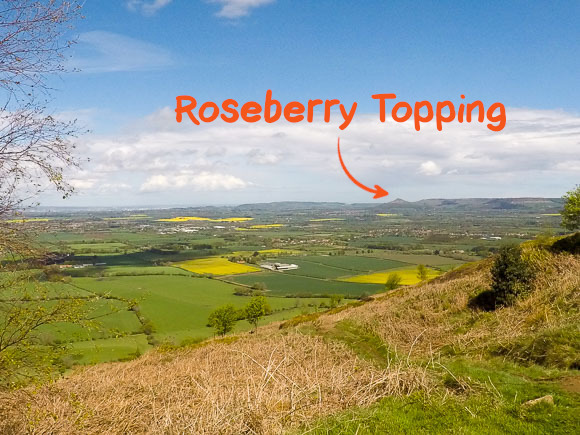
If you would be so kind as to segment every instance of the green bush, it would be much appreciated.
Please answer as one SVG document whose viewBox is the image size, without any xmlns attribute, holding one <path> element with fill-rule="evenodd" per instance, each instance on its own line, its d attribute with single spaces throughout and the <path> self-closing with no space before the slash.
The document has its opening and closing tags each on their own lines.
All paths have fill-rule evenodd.
<svg viewBox="0 0 580 435">
<path fill-rule="evenodd" d="M 387 280 L 385 286 L 387 291 L 388 290 L 393 290 L 399 287 L 402 279 L 399 273 L 393 272 L 388 275 Z"/>
<path fill-rule="evenodd" d="M 228 304 L 214 310 L 210 315 L 208 319 L 208 325 L 214 328 L 217 334 L 224 336 L 233 329 L 238 319 L 239 315 L 238 311 L 232 304 Z"/>
<path fill-rule="evenodd" d="M 567 252 L 573 254 L 580 255 L 580 231 L 574 234 L 560 239 L 553 243 L 552 250 L 556 252 Z"/>
<path fill-rule="evenodd" d="M 500 248 L 491 270 L 492 278 L 492 285 L 491 290 L 495 299 L 495 306 L 508 306 L 514 303 L 519 296 L 529 291 L 533 277 L 533 273 L 529 265 L 522 257 L 522 252 L 520 246 L 516 245 L 507 245 Z"/>
</svg>

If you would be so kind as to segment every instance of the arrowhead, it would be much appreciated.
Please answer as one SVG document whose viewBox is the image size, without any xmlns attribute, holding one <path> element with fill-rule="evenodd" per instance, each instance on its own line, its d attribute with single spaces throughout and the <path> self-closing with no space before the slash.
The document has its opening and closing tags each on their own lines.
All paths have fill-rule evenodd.
<svg viewBox="0 0 580 435">
<path fill-rule="evenodd" d="M 377 185 L 374 186 L 375 190 L 375 194 L 373 198 L 376 199 L 384 197 L 388 195 L 388 192 L 386 191 L 381 187 Z"/>
</svg>

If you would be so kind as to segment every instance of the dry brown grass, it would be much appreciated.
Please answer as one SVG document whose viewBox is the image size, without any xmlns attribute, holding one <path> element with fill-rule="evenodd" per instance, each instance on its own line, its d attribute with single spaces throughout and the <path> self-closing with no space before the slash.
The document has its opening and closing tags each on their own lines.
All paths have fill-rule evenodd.
<svg viewBox="0 0 580 435">
<path fill-rule="evenodd" d="M 277 433 L 317 417 L 353 406 L 366 405 L 388 395 L 408 394 L 419 389 L 429 389 L 431 384 L 424 368 L 401 364 L 384 369 L 378 369 L 357 357 L 344 346 L 313 337 L 292 333 L 287 335 L 276 335 L 243 338 L 231 344 L 213 343 L 197 349 L 150 353 L 132 362 L 107 364 L 91 367 L 36 390 L 26 389 L 0 395 L 0 433 L 124 433 Z"/>
<path fill-rule="evenodd" d="M 444 348 L 461 352 L 469 351 L 472 355 L 485 352 L 491 346 L 501 346 L 525 335 L 545 329 L 580 324 L 580 257 L 565 254 L 554 255 L 532 250 L 527 252 L 537 273 L 532 292 L 511 307 L 499 309 L 492 313 L 471 310 L 467 306 L 469 298 L 490 286 L 490 261 L 463 273 L 455 274 L 455 278 L 444 277 L 422 286 L 401 289 L 363 306 L 329 316 L 322 316 L 316 325 L 323 330 L 329 329 L 342 320 L 348 320 L 377 335 L 401 355 L 411 352 L 415 355 L 428 357 Z"/>
</svg>

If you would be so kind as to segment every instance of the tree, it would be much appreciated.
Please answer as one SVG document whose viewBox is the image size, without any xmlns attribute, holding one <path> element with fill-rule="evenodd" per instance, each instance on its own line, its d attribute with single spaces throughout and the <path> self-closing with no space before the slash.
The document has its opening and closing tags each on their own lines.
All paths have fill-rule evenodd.
<svg viewBox="0 0 580 435">
<path fill-rule="evenodd" d="M 402 279 L 400 275 L 398 273 L 394 272 L 389 274 L 387 278 L 386 285 L 385 285 L 387 290 L 393 290 L 399 287 Z"/>
<path fill-rule="evenodd" d="M 421 281 L 425 281 L 428 277 L 428 271 L 425 265 L 421 264 L 420 263 L 417 267 L 417 278 Z"/>
<path fill-rule="evenodd" d="M 73 154 L 74 147 L 72 140 L 78 132 L 74 122 L 63 121 L 50 113 L 47 107 L 51 90 L 46 83 L 50 76 L 64 71 L 64 52 L 72 43 L 66 36 L 71 22 L 80 17 L 80 5 L 77 0 L 2 0 L 0 14 L 0 97 L 2 102 L 0 106 L 0 258 L 13 257 L 12 267 L 17 268 L 35 253 L 23 230 L 10 223 L 8 218 L 21 212 L 25 204 L 30 204 L 35 196 L 50 185 L 67 197 L 73 189 L 65 180 L 64 173 L 67 168 L 79 165 Z M 11 265 L 1 263 L 0 294 L 8 294 L 4 290 L 9 289 L 10 299 L 0 299 L 0 382 L 13 385 L 27 379 L 32 379 L 52 373 L 63 346 L 48 342 L 41 330 L 54 323 L 67 322 L 79 323 L 87 313 L 80 308 L 81 302 L 73 299 L 61 300 L 49 304 L 43 301 L 48 293 L 33 274 L 10 272 Z"/>
<path fill-rule="evenodd" d="M 217 334 L 224 336 L 229 332 L 232 331 L 238 319 L 238 313 L 235 307 L 231 304 L 227 304 L 214 310 L 210 315 L 208 319 L 208 325 L 214 328 Z"/>
<path fill-rule="evenodd" d="M 266 298 L 263 296 L 257 296 L 252 298 L 245 308 L 244 311 L 246 319 L 250 324 L 254 326 L 254 329 L 257 330 L 258 323 L 261 318 L 271 313 L 271 309 L 268 303 Z"/>
<path fill-rule="evenodd" d="M 513 304 L 517 297 L 529 290 L 533 279 L 533 273 L 527 262 L 522 257 L 521 247 L 517 245 L 506 245 L 501 247 L 491 269 L 492 281 L 492 286 L 491 290 L 495 298 L 496 305 L 505 306 Z"/>
<path fill-rule="evenodd" d="M 333 294 L 331 295 L 330 296 L 330 307 L 333 308 L 338 306 L 342 300 L 343 299 L 343 295 L 337 294 Z"/>
<path fill-rule="evenodd" d="M 568 230 L 573 231 L 580 228 L 580 185 L 577 185 L 576 188 L 571 190 L 564 195 L 563 198 L 565 202 L 563 210 L 561 211 L 562 219 L 562 226 Z"/>
<path fill-rule="evenodd" d="M 9 216 L 18 213 L 23 204 L 51 184 L 66 197 L 72 192 L 72 188 L 66 181 L 63 175 L 66 168 L 79 164 L 72 154 L 74 147 L 71 141 L 78 131 L 74 122 L 63 121 L 52 115 L 46 106 L 51 93 L 46 81 L 50 75 L 64 71 L 64 52 L 72 43 L 66 36 L 69 23 L 80 16 L 80 6 L 77 1 L 53 0 L 3 0 L 0 15 L 0 94 L 5 102 L 0 108 L 0 221 Z M 0 228 L 0 249 L 5 252 L 25 250 L 20 239 L 14 236 L 15 230 L 4 221 Z"/>
<path fill-rule="evenodd" d="M 61 369 L 60 364 L 67 346 L 55 340 L 47 338 L 46 327 L 56 323 L 78 323 L 93 327 L 89 319 L 90 314 L 86 307 L 88 300 L 76 299 L 65 299 L 47 302 L 51 297 L 51 291 L 33 275 L 34 271 L 19 271 L 11 272 L 3 270 L 0 291 L 9 289 L 11 296 L 0 298 L 0 389 L 17 386 L 33 379 L 44 379 Z"/>
</svg>

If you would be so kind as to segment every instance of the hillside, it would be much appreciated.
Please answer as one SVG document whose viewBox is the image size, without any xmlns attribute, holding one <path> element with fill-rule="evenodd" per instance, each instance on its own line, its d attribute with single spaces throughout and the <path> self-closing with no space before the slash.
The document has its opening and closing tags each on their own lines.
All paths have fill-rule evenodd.
<svg viewBox="0 0 580 435">
<path fill-rule="evenodd" d="M 486 260 L 461 267 L 426 284 L 401 289 L 324 313 L 310 314 L 282 323 L 261 328 L 256 335 L 244 334 L 180 349 L 159 349 L 128 363 L 109 363 L 78 370 L 52 384 L 0 394 L 0 433 L 261 433 L 300 432 L 319 433 L 451 432 L 447 425 L 454 423 L 454 432 L 569 433 L 580 425 L 579 369 L 580 365 L 580 258 L 528 243 L 523 252 L 536 273 L 531 292 L 512 306 L 488 312 L 469 307 L 471 298 L 489 287 L 491 261 Z M 528 401 L 550 395 L 534 404 Z"/>
</svg>

